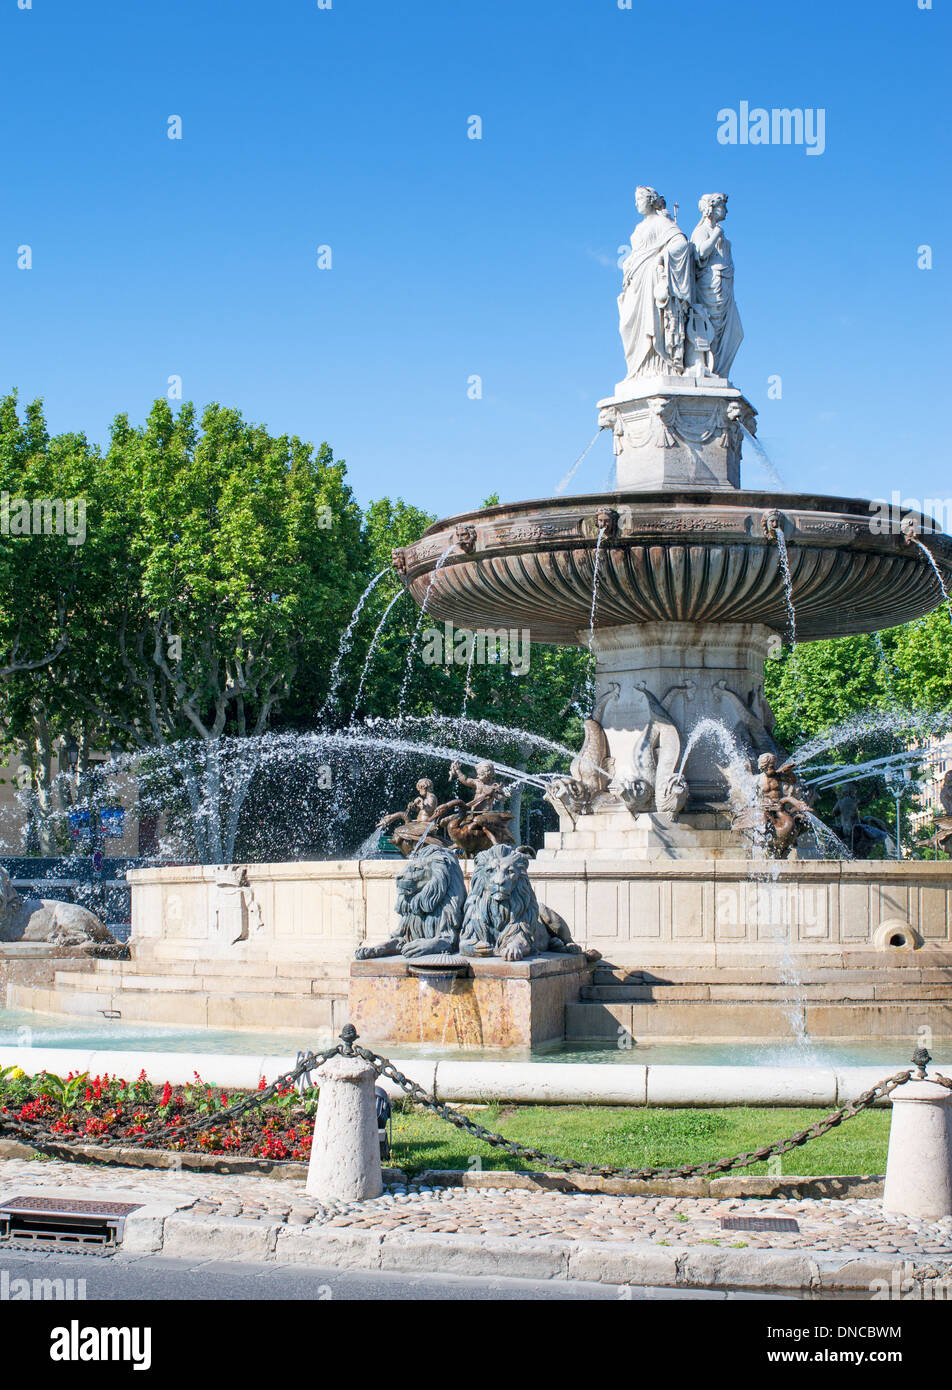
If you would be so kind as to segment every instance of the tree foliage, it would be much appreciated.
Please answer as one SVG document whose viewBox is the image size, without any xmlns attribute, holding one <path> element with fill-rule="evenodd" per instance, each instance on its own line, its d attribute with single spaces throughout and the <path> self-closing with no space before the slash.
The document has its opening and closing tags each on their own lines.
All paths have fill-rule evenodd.
<svg viewBox="0 0 952 1390">
<path fill-rule="evenodd" d="M 186 743 L 195 753 L 175 792 L 185 803 L 216 803 L 197 854 L 206 858 L 228 856 L 248 789 L 247 778 L 225 777 L 218 754 L 223 740 L 394 717 L 400 707 L 406 715 L 490 721 L 512 732 L 495 734 L 490 752 L 513 765 L 541 770 L 559 761 L 520 736 L 521 729 L 576 748 L 589 701 L 590 654 L 577 648 L 533 646 L 529 670 L 519 675 L 508 663 L 421 662 L 420 642 L 429 624 L 390 567 L 392 549 L 415 542 L 436 518 L 401 498 L 379 498 L 360 511 L 333 451 L 246 421 L 238 411 L 213 403 L 202 412 L 157 401 L 142 426 L 118 415 L 104 451 L 77 434 L 49 435 L 40 402 L 21 408 L 13 394 L 0 401 L 0 493 L 10 498 L 84 499 L 86 530 L 82 545 L 66 534 L 0 535 L 0 736 L 29 766 L 40 822 L 57 812 L 53 775 L 56 747 L 65 739 L 76 740 L 82 770 L 94 746 L 150 750 Z M 944 606 L 917 622 L 881 634 L 806 644 L 767 665 L 767 695 L 776 713 L 778 741 L 789 748 L 860 711 L 952 709 L 952 626 Z M 399 801 L 418 772 L 408 764 L 379 783 L 361 772 L 369 803 L 387 793 Z M 364 591 L 366 598 L 341 653 L 340 640 Z M 896 739 L 887 734 L 860 751 L 888 751 Z M 335 699 L 328 703 L 329 682 L 338 656 Z M 266 782 L 257 788 L 258 822 Z M 481 505 L 498 503 L 495 491 Z"/>
</svg>

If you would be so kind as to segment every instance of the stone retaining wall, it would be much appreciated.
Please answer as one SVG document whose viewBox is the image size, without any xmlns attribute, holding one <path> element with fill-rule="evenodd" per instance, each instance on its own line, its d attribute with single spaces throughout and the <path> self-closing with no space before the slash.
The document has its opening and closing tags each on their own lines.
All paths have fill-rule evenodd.
<svg viewBox="0 0 952 1390">
<path fill-rule="evenodd" d="M 788 861 L 763 865 L 759 877 L 747 860 L 651 861 L 590 861 L 578 860 L 532 864 L 531 877 L 539 898 L 564 916 L 581 946 L 598 949 L 610 963 L 640 970 L 685 965 L 765 965 L 776 959 L 778 940 L 785 939 L 794 953 L 834 967 L 852 952 L 872 949 L 876 931 L 884 921 L 910 925 L 926 944 L 952 957 L 952 867 L 947 863 L 867 861 Z M 235 888 L 233 872 L 200 865 L 132 870 L 134 951 L 137 962 L 179 959 L 273 960 L 350 960 L 356 944 L 385 937 L 391 924 L 399 861 L 339 861 L 246 866 L 247 887 Z"/>
</svg>

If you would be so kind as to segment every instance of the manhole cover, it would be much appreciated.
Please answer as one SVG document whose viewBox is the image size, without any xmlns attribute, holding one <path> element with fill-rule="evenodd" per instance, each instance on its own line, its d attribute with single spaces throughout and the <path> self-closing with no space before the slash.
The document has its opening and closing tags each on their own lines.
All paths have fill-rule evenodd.
<svg viewBox="0 0 952 1390">
<path fill-rule="evenodd" d="M 142 1203 L 122 1203 L 72 1199 L 17 1196 L 0 1203 L 0 1211 L 26 1211 L 56 1214 L 116 1216 L 124 1217 L 141 1207 Z"/>
<path fill-rule="evenodd" d="M 742 1231 L 799 1232 L 799 1223 L 794 1218 L 771 1217 L 721 1217 L 721 1226 L 722 1230 Z"/>
<path fill-rule="evenodd" d="M 0 1243 L 12 1247 L 25 1245 L 40 1249 L 65 1248 L 86 1251 L 108 1251 L 114 1249 L 122 1237 L 125 1217 L 142 1207 L 143 1203 L 131 1203 L 20 1195 L 0 1203 Z"/>
</svg>

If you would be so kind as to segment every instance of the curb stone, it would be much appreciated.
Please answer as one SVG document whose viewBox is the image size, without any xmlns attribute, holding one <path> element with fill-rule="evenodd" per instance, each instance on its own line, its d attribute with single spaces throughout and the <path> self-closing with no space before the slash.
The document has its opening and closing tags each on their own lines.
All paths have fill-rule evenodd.
<svg viewBox="0 0 952 1390">
<path fill-rule="evenodd" d="M 517 1237 L 509 1237 L 501 1240 L 479 1235 L 443 1235 L 435 1233 L 421 1235 L 403 1233 L 382 1239 L 380 1269 L 418 1272 L 422 1269 L 459 1275 L 479 1275 L 547 1279 L 567 1278 L 571 1243 L 554 1240 L 521 1240 Z"/>
<path fill-rule="evenodd" d="M 165 1218 L 161 1254 L 171 1257 L 200 1257 L 221 1260 L 266 1260 L 273 1256 L 281 1224 L 277 1222 L 251 1218 L 178 1214 Z"/>
<path fill-rule="evenodd" d="M 381 1268 L 381 1248 L 384 1234 L 364 1230 L 321 1226 L 309 1231 L 283 1229 L 279 1231 L 274 1251 L 274 1261 L 283 1264 L 304 1264 L 350 1269 L 376 1270 Z"/>
<path fill-rule="evenodd" d="M 442 1233 L 376 1232 L 360 1228 L 319 1226 L 294 1229 L 263 1219 L 214 1217 L 181 1213 L 165 1217 L 161 1255 L 286 1264 L 308 1264 L 321 1267 L 537 1279 L 567 1279 L 685 1289 L 759 1288 L 778 1291 L 869 1291 L 874 1280 L 890 1281 L 896 1271 L 905 1277 L 940 1277 L 952 1274 L 952 1262 L 922 1261 L 901 1255 L 874 1257 L 863 1251 L 844 1251 L 841 1255 L 811 1254 L 793 1250 L 725 1250 L 707 1246 L 663 1247 L 648 1242 L 539 1240 Z"/>
</svg>

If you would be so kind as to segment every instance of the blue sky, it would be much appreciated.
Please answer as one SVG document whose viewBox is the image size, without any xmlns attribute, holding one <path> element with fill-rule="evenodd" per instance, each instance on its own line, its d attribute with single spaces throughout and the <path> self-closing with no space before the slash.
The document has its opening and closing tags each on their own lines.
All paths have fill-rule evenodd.
<svg viewBox="0 0 952 1390">
<path fill-rule="evenodd" d="M 52 429 L 81 429 L 100 442 L 120 409 L 139 420 L 177 374 L 186 398 L 236 405 L 250 418 L 335 448 L 361 501 L 392 492 L 442 514 L 469 509 L 494 489 L 506 500 L 549 494 L 595 432 L 595 404 L 625 373 L 616 317 L 617 249 L 632 232 L 636 183 L 658 187 L 690 233 L 701 192 L 728 191 L 738 302 L 747 335 L 731 374 L 760 412 L 760 433 L 789 487 L 814 492 L 923 498 L 951 493 L 943 403 L 949 359 L 949 4 L 922 11 L 917 0 L 686 3 L 594 0 L 333 0 L 329 11 L 308 0 L 36 0 L 1 1 L 0 98 L 5 139 L 0 228 L 0 388 L 44 397 Z M 826 152 L 813 158 L 801 147 L 721 146 L 716 138 L 719 109 L 750 105 L 825 108 Z M 578 491 L 604 487 L 613 459 L 606 433 L 575 475 Z M 934 269 L 917 269 L 917 247 L 933 247 Z M 333 269 L 317 269 L 317 246 L 331 245 Z M 467 139 L 467 117 L 482 117 L 483 140 Z M 17 269 L 17 247 L 32 247 L 33 269 Z M 182 116 L 182 141 L 167 139 L 169 116 Z M 767 399 L 768 377 L 782 376 L 782 400 Z M 754 459 L 746 460 L 745 482 L 766 482 Z M 483 399 L 467 398 L 470 376 L 482 377 Z"/>
</svg>

